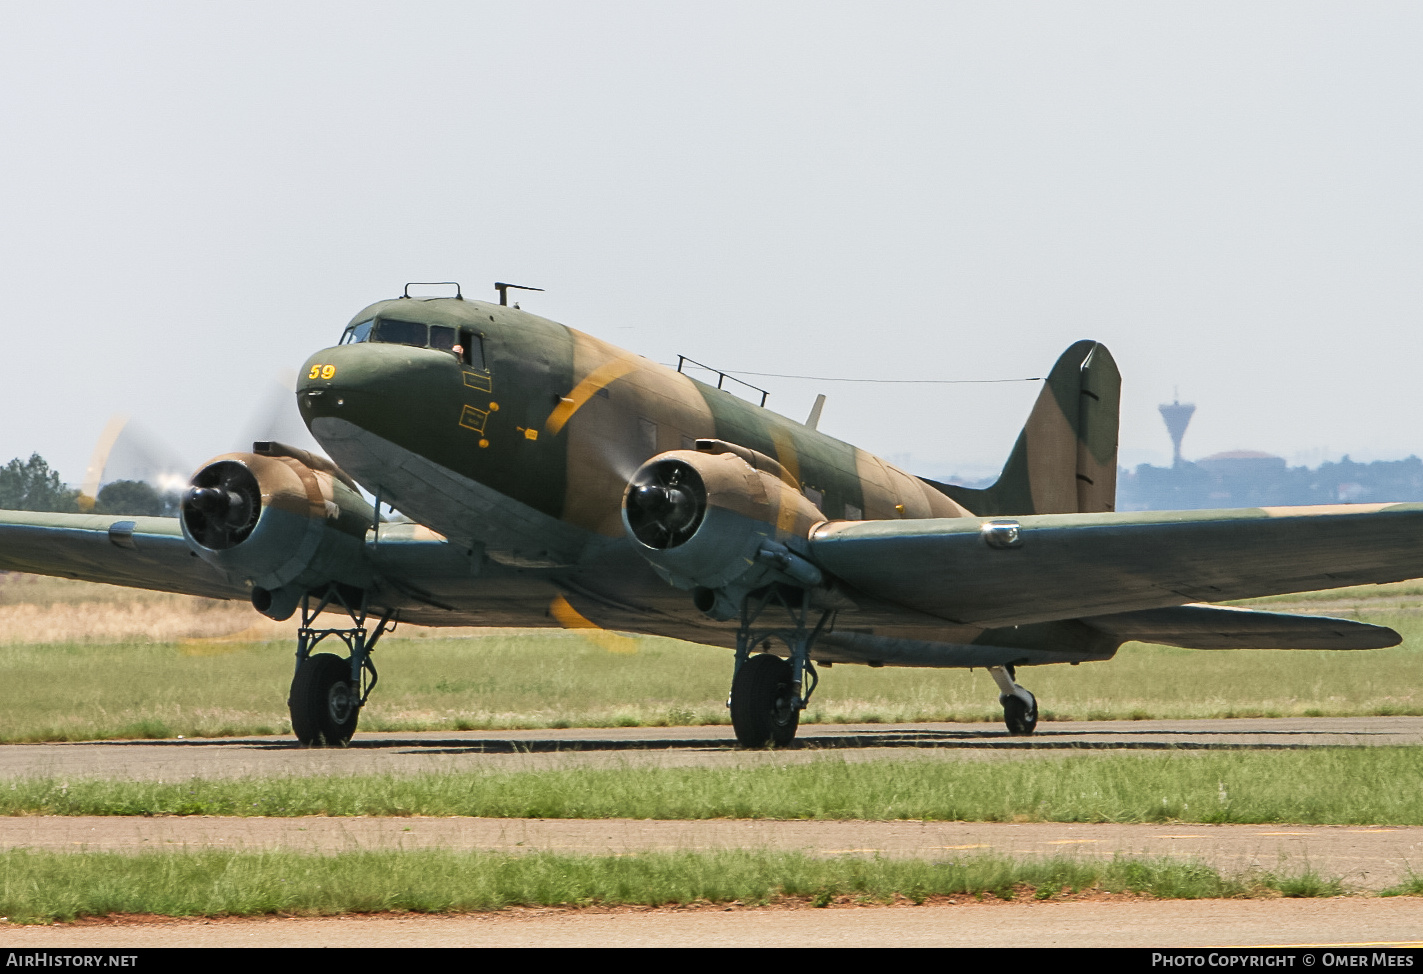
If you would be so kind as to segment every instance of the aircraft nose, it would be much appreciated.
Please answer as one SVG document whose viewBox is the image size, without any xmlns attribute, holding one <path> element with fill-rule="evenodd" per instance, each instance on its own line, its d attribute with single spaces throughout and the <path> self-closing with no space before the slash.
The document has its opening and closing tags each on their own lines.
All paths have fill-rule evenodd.
<svg viewBox="0 0 1423 974">
<path fill-rule="evenodd" d="M 302 416 L 309 425 L 313 417 L 332 414 L 334 410 L 345 405 L 345 394 L 368 385 L 369 368 L 345 348 L 336 347 L 323 350 L 312 355 L 301 368 L 298 377 L 296 393 Z"/>
<path fill-rule="evenodd" d="M 456 387 L 461 379 L 458 361 L 447 352 L 399 345 L 374 343 L 357 343 L 326 348 L 309 357 L 300 370 L 296 393 L 302 419 L 320 441 L 318 428 L 323 420 L 334 419 L 389 437 L 391 423 L 407 423 L 425 418 L 445 387 Z"/>
</svg>

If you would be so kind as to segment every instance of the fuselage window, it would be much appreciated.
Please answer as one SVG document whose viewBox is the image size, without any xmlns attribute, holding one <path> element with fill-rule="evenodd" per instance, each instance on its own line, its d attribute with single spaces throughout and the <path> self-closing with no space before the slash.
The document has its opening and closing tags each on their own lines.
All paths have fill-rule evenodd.
<svg viewBox="0 0 1423 974">
<path fill-rule="evenodd" d="M 378 342 L 426 347 L 428 340 L 426 324 L 392 319 L 380 319 L 376 327 L 374 340 Z"/>
<path fill-rule="evenodd" d="M 374 321 L 373 319 L 352 326 L 347 328 L 341 340 L 341 344 L 356 343 L 368 341 Z"/>
<path fill-rule="evenodd" d="M 648 419 L 639 417 L 639 440 L 644 451 L 649 455 L 657 454 L 658 424 Z"/>
</svg>

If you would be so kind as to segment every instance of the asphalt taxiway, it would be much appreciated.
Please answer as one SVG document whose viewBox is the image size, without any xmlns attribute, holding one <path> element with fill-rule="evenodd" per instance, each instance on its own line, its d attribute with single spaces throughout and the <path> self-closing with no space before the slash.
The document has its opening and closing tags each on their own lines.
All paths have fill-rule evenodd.
<svg viewBox="0 0 1423 974">
<path fill-rule="evenodd" d="M 739 750 L 728 726 L 555 729 L 358 734 L 346 749 L 306 749 L 287 736 L 0 745 L 0 778 L 71 775 L 139 780 L 328 774 L 414 773 L 438 770 L 516 769 L 606 764 L 729 765 L 814 760 L 830 752 L 850 761 L 876 761 L 912 755 L 929 759 L 964 760 L 1079 751 L 1083 753 L 1126 751 L 1293 750 L 1323 747 L 1415 746 L 1423 744 L 1423 717 L 1354 717 L 1346 718 L 1249 718 L 1194 720 L 1043 722 L 1031 737 L 1011 737 L 1001 725 L 952 723 L 805 725 L 792 747 L 768 751 Z"/>
</svg>

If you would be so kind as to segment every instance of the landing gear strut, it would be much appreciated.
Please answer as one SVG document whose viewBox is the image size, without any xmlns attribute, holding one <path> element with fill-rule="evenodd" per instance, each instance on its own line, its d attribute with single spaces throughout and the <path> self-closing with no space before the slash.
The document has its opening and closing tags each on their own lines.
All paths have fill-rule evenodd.
<svg viewBox="0 0 1423 974">
<path fill-rule="evenodd" d="M 382 635 L 393 628 L 394 612 L 389 610 L 382 615 L 373 633 L 366 630 L 367 609 L 364 592 L 354 609 L 343 592 L 332 585 L 313 608 L 310 594 L 303 597 L 294 676 L 288 701 L 293 731 L 302 745 L 344 747 L 355 732 L 360 711 L 379 679 L 370 655 Z M 344 610 L 354 625 L 350 628 L 317 629 L 313 624 L 318 615 L 333 604 Z M 327 636 L 335 636 L 344 642 L 350 655 L 346 659 L 331 653 L 312 654 L 312 650 Z"/>
<path fill-rule="evenodd" d="M 1000 702 L 1004 711 L 1004 721 L 1011 735 L 1026 736 L 1033 733 L 1038 721 L 1038 711 L 1036 699 L 1030 692 L 1016 683 L 1014 667 L 1010 666 L 992 666 L 987 669 L 1000 689 Z"/>
<path fill-rule="evenodd" d="M 748 748 L 788 745 L 795 737 L 801 711 L 805 709 L 818 684 L 818 676 L 808 654 L 832 613 L 824 610 L 812 629 L 807 624 L 812 614 L 808 591 L 774 585 L 747 596 L 742 607 L 731 693 L 727 703 L 738 742 Z M 782 608 L 789 616 L 789 626 L 755 629 L 754 625 L 767 609 Z M 769 650 L 771 639 L 779 639 L 789 650 L 788 660 L 769 652 L 752 657 L 750 649 L 757 644 Z"/>
</svg>

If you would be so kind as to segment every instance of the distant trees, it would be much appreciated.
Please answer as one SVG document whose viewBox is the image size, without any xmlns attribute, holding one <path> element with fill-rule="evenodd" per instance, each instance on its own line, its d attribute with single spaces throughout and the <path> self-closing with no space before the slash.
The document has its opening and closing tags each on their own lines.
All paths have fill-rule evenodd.
<svg viewBox="0 0 1423 974">
<path fill-rule="evenodd" d="M 147 516 L 177 516 L 180 498 L 177 492 L 160 493 L 155 487 L 143 481 L 123 480 L 111 482 L 102 488 L 92 503 L 77 490 L 67 487 L 43 457 L 36 453 L 25 462 L 16 457 L 0 469 L 0 509 L 43 512 L 73 513 L 91 509 L 96 514 Z"/>
<path fill-rule="evenodd" d="M 66 487 L 57 474 L 39 454 L 35 453 L 26 462 L 16 458 L 0 469 L 0 508 L 11 510 L 65 512 L 78 512 L 79 491 Z"/>
<path fill-rule="evenodd" d="M 108 483 L 99 491 L 93 513 L 102 514 L 148 516 L 173 516 L 177 514 L 178 498 L 175 493 L 161 494 L 156 488 L 144 481 L 121 480 Z"/>
</svg>

